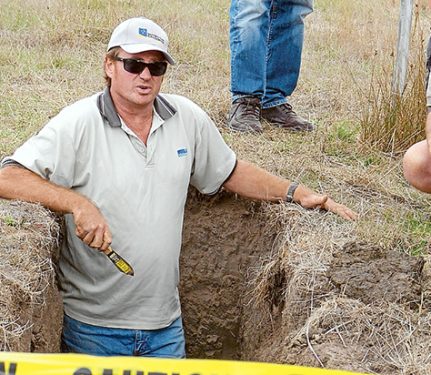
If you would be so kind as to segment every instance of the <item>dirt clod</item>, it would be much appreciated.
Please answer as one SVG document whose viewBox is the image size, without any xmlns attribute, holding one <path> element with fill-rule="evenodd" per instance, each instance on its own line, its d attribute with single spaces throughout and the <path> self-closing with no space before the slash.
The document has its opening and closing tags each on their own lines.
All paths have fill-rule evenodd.
<svg viewBox="0 0 431 375">
<path fill-rule="evenodd" d="M 340 251 L 335 253 L 328 272 L 329 280 L 337 287 L 340 294 L 352 299 L 357 299 L 368 305 L 376 301 L 384 301 L 391 303 L 407 304 L 417 308 L 421 302 L 421 273 L 424 262 L 422 258 L 409 256 L 395 251 L 387 251 L 362 243 L 349 243 Z"/>
</svg>

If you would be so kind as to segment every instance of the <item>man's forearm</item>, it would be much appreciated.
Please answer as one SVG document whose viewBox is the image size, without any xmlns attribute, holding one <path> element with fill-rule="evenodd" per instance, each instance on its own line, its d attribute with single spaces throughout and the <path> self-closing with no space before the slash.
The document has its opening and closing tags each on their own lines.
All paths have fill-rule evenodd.
<svg viewBox="0 0 431 375">
<path fill-rule="evenodd" d="M 233 173 L 224 186 L 228 191 L 235 192 L 244 197 L 258 200 L 275 201 L 280 201 L 285 199 L 288 189 L 291 183 L 290 181 L 274 175 L 253 164 L 240 160 L 239 160 Z M 301 194 L 302 185 L 295 194 L 295 198 Z"/>
<path fill-rule="evenodd" d="M 46 208 L 59 213 L 69 213 L 73 214 L 76 230 L 76 235 L 88 245 L 96 249 L 106 250 L 112 241 L 112 235 L 105 219 L 98 208 L 87 198 L 72 190 L 52 183 L 42 178 L 38 175 L 24 168 L 15 166 L 6 166 L 0 170 L 0 198 L 13 199 L 42 204 Z"/>
<path fill-rule="evenodd" d="M 238 161 L 236 168 L 230 177 L 223 186 L 229 191 L 237 193 L 245 197 L 258 200 L 277 201 L 285 200 L 291 181 L 278 177 L 269 173 L 253 164 L 243 161 Z M 321 208 L 335 213 L 348 220 L 354 220 L 357 216 L 357 214 L 344 205 L 335 202 L 326 195 L 316 193 L 304 185 L 299 185 L 293 195 L 293 201 L 299 204 L 305 208 Z"/>
<path fill-rule="evenodd" d="M 55 212 L 64 213 L 73 213 L 74 209 L 83 205 L 90 204 L 89 200 L 83 196 L 71 190 L 54 184 L 42 178 L 33 172 L 24 168 L 15 166 L 6 166 L 0 170 L 0 197 L 7 199 L 13 199 L 31 202 L 39 203 Z"/>
</svg>

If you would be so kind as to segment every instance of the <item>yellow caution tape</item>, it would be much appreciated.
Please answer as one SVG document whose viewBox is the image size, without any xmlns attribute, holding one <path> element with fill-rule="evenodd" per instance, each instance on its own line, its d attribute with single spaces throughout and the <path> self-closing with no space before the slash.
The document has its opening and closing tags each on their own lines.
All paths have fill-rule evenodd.
<svg viewBox="0 0 431 375">
<path fill-rule="evenodd" d="M 354 373 L 344 371 L 320 369 L 286 365 L 251 362 L 216 360 L 170 359 L 131 357 L 100 357 L 77 354 L 44 354 L 28 353 L 0 352 L 0 375 L 350 375 Z"/>
</svg>

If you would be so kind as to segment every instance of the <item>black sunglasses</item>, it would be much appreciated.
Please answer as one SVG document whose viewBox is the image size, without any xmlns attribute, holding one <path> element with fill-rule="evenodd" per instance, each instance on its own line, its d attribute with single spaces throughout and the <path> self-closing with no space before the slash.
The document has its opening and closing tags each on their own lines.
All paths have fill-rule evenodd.
<svg viewBox="0 0 431 375">
<path fill-rule="evenodd" d="M 123 68 L 128 72 L 134 74 L 141 74 L 145 68 L 148 68 L 152 76 L 160 76 L 164 75 L 167 69 L 167 62 L 159 61 L 160 62 L 147 63 L 142 60 L 138 59 L 127 58 L 115 57 L 114 60 L 123 62 Z"/>
</svg>

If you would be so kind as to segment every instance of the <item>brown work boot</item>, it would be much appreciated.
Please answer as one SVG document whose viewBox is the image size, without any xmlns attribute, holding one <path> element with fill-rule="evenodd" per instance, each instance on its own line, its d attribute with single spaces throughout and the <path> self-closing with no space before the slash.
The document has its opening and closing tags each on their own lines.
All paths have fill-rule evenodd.
<svg viewBox="0 0 431 375">
<path fill-rule="evenodd" d="M 260 122 L 261 112 L 260 100 L 255 97 L 243 97 L 238 99 L 233 103 L 229 114 L 228 127 L 233 130 L 240 132 L 262 132 L 262 127 Z"/>
<path fill-rule="evenodd" d="M 289 103 L 285 103 L 280 105 L 262 110 L 262 117 L 270 123 L 275 126 L 292 131 L 312 131 L 316 128 L 312 123 L 306 120 L 298 115 L 293 111 L 292 107 Z"/>
</svg>

